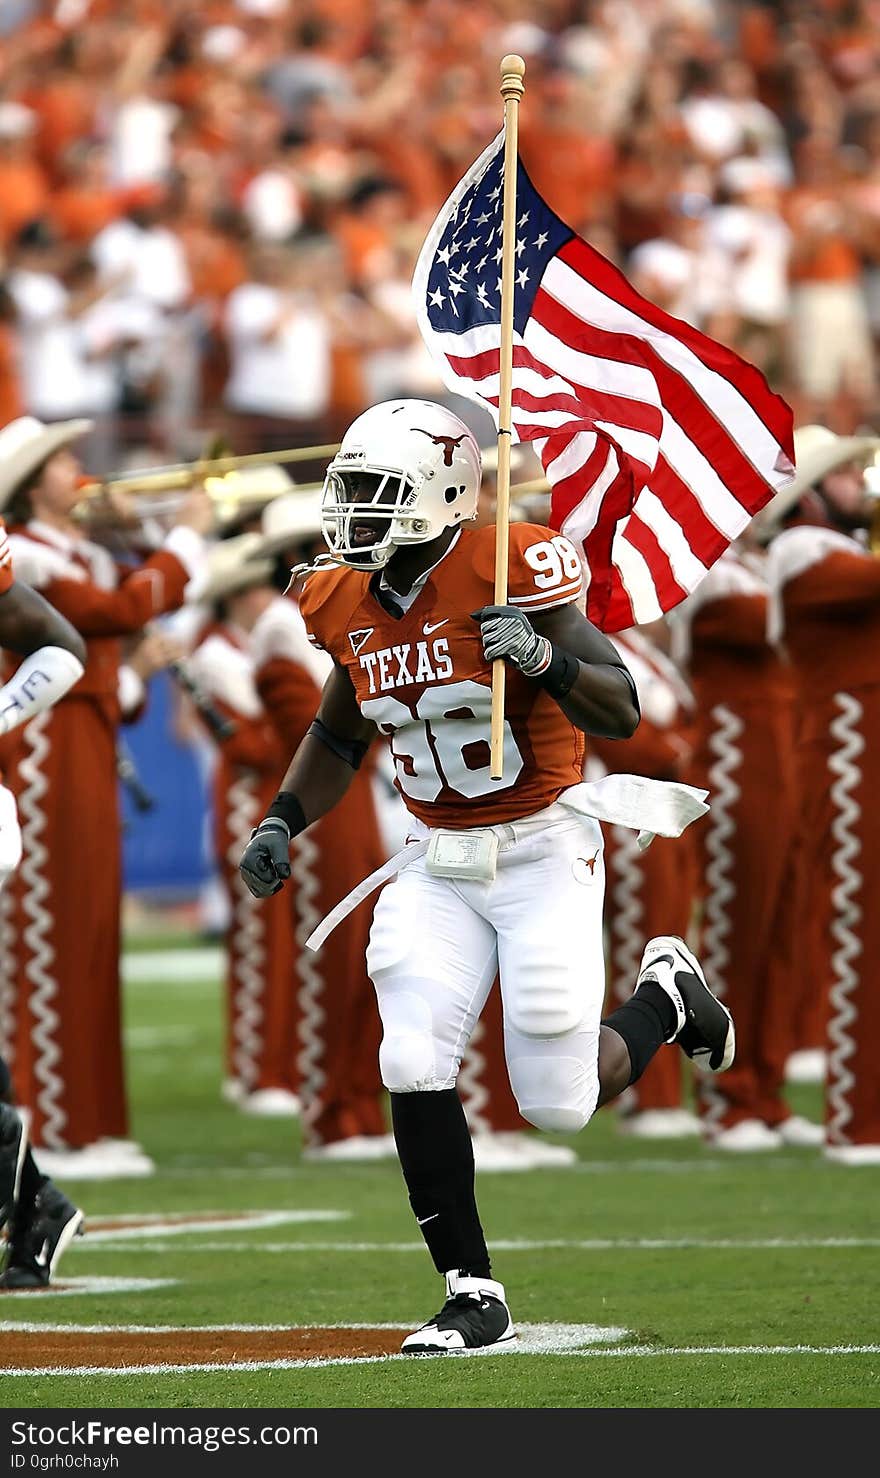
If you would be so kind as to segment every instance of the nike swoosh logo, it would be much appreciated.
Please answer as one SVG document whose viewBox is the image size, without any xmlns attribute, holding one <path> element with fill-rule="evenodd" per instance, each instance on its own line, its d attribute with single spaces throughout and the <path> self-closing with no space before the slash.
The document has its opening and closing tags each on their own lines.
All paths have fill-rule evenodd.
<svg viewBox="0 0 880 1478">
<path fill-rule="evenodd" d="M 417 1218 L 417 1221 L 420 1226 L 424 1225 L 428 1222 L 438 1217 L 440 1213 L 434 1213 L 432 1215 L 422 1219 Z"/>
<path fill-rule="evenodd" d="M 447 623 L 449 618 L 445 618 L 445 619 L 436 623 L 425 623 L 423 627 L 423 633 L 426 637 Z"/>
</svg>

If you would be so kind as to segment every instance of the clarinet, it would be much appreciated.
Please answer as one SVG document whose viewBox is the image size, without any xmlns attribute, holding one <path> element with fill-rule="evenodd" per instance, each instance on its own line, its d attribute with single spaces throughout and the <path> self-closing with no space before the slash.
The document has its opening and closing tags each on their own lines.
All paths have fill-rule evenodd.
<svg viewBox="0 0 880 1478">
<path fill-rule="evenodd" d="M 120 739 L 117 743 L 116 754 L 116 768 L 119 779 L 130 796 L 137 812 L 144 813 L 153 810 L 156 804 L 154 796 L 148 792 L 141 779 L 134 762 L 124 743 Z"/>
<path fill-rule="evenodd" d="M 182 689 L 187 693 L 214 738 L 220 741 L 228 739 L 236 732 L 236 725 L 216 708 L 213 702 L 195 680 L 181 658 L 169 664 L 169 669 Z"/>
</svg>

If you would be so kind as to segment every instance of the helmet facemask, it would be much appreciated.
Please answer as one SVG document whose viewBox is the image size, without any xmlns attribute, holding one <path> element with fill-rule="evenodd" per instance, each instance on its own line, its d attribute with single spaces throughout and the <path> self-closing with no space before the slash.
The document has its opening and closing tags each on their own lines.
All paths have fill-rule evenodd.
<svg viewBox="0 0 880 1478">
<path fill-rule="evenodd" d="M 399 544 L 423 541 L 430 531 L 428 521 L 414 513 L 407 515 L 403 509 L 416 503 L 418 490 L 413 480 L 404 471 L 369 467 L 339 469 L 331 466 L 326 475 L 322 497 L 322 532 L 333 558 L 355 569 L 370 571 L 384 567 Z"/>
</svg>

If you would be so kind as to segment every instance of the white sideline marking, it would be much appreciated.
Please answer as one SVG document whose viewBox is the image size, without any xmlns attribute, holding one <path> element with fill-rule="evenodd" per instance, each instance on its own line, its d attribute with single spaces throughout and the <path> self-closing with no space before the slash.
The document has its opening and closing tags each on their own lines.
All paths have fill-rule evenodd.
<svg viewBox="0 0 880 1478">
<path fill-rule="evenodd" d="M 89 1376 L 101 1375 L 184 1374 L 194 1371 L 206 1372 L 284 1370 L 341 1365 L 385 1363 L 390 1360 L 411 1361 L 413 1357 L 394 1354 L 373 1356 L 282 1358 L 236 1362 L 161 1363 L 123 1366 L 57 1367 L 20 1367 L 0 1370 L 0 1378 L 42 1375 L 57 1377 L 66 1375 Z M 467 1355 L 530 1354 L 560 1355 L 583 1352 L 583 1347 L 615 1342 L 627 1337 L 628 1331 L 622 1328 L 575 1324 L 524 1324 L 519 1326 L 517 1343 L 500 1348 L 460 1352 Z M 115 1326 L 0 1324 L 0 1331 L 21 1330 L 34 1333 L 106 1334 L 123 1333 L 177 1333 L 184 1335 L 203 1329 L 213 1332 L 296 1332 L 302 1328 L 329 1330 L 340 1328 L 399 1331 L 412 1330 L 413 1322 L 388 1324 L 363 1323 L 299 1326 L 241 1325 L 196 1326 L 192 1329 L 178 1326 Z"/>
<path fill-rule="evenodd" d="M 603 1251 L 642 1251 L 696 1249 L 712 1250 L 801 1250 L 864 1248 L 880 1248 L 880 1238 L 843 1238 L 830 1237 L 806 1239 L 773 1238 L 767 1239 L 610 1239 L 491 1240 L 492 1252 L 527 1252 L 565 1250 L 590 1252 Z M 186 1244 L 187 1253 L 218 1253 L 241 1252 L 276 1254 L 299 1253 L 424 1253 L 424 1242 L 375 1242 L 313 1241 L 268 1242 L 195 1241 Z M 110 1244 L 121 1239 L 140 1242 L 137 1247 L 125 1246 L 126 1252 L 162 1253 L 174 1250 L 165 1240 L 140 1241 L 138 1233 L 133 1229 L 118 1233 L 99 1234 L 71 1244 L 74 1251 L 88 1252 L 90 1241 Z M 141 1235 L 148 1239 L 152 1229 L 146 1227 Z M 173 1232 L 174 1228 L 162 1226 L 162 1233 Z M 111 1244 L 105 1250 L 115 1250 Z"/>
<path fill-rule="evenodd" d="M 22 1291 L 18 1294 L 11 1292 L 0 1297 L 26 1299 L 28 1306 L 35 1299 L 90 1295 L 144 1292 L 175 1286 L 181 1281 L 175 1278 L 152 1278 L 97 1276 L 68 1277 L 47 1288 Z M 10 1327 L 19 1327 L 13 1323 Z"/>
<path fill-rule="evenodd" d="M 288 1324 L 242 1323 L 209 1324 L 188 1326 L 149 1324 L 95 1324 L 0 1321 L 0 1332 L 15 1331 L 38 1333 L 114 1334 L 223 1333 L 299 1332 L 303 1328 L 322 1330 L 346 1329 L 367 1330 L 408 1330 L 413 1327 L 411 1323 L 344 1321 L 303 1326 L 292 1326 Z M 627 1331 L 609 1330 L 609 1336 L 616 1338 Z M 581 1326 L 559 1326 L 567 1329 Z"/>
<path fill-rule="evenodd" d="M 517 1345 L 464 1352 L 448 1358 L 467 1356 L 488 1357 L 494 1355 L 565 1355 L 577 1358 L 619 1358 L 636 1359 L 673 1357 L 788 1356 L 809 1355 L 832 1356 L 872 1355 L 880 1353 L 879 1344 L 824 1346 L 800 1345 L 751 1346 L 661 1347 L 602 1345 L 604 1339 L 619 1339 L 624 1331 L 587 1326 L 545 1325 L 520 1325 Z M 29 1368 L 17 1368 L 0 1371 L 0 1377 L 126 1376 L 203 1373 L 252 1372 L 403 1362 L 412 1363 L 413 1356 L 389 1355 L 231 1362 L 212 1362 L 188 1364 L 150 1364 L 121 1367 L 112 1366 Z M 349 1328 L 408 1328 L 412 1325 L 348 1325 Z"/>
<path fill-rule="evenodd" d="M 143 1218 L 131 1213 L 117 1217 L 106 1216 L 87 1220 L 86 1229 L 91 1244 L 110 1244 L 119 1242 L 140 1241 L 160 1232 L 163 1238 L 189 1235 L 193 1233 L 266 1229 L 279 1226 L 317 1222 L 338 1222 L 350 1219 L 353 1213 L 343 1210 L 307 1209 L 244 1213 L 234 1217 L 224 1218 L 217 1212 L 206 1212 L 203 1218 L 194 1212 L 169 1214 L 168 1218 L 155 1214 L 145 1214 Z M 139 1225 L 107 1226 L 106 1222 L 124 1222 Z"/>
<path fill-rule="evenodd" d="M 124 953 L 121 960 L 121 972 L 123 983 L 139 985 L 147 982 L 173 980 L 185 989 L 188 985 L 219 981 L 224 969 L 222 948 L 212 946 L 188 949 L 149 950 Z"/>
</svg>

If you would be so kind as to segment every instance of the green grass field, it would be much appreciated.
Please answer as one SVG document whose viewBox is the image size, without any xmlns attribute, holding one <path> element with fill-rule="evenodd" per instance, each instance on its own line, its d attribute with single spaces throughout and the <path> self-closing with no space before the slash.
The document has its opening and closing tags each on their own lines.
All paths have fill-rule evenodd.
<svg viewBox="0 0 880 1478">
<path fill-rule="evenodd" d="M 875 1407 L 880 1401 L 880 1223 L 880 1171 L 827 1166 L 814 1150 L 725 1159 L 698 1145 L 626 1143 L 606 1110 L 578 1137 L 579 1166 L 572 1170 L 486 1175 L 480 1187 L 484 1223 L 517 1323 L 601 1326 L 579 1353 L 510 1353 L 473 1359 L 399 1360 L 293 1368 L 137 1374 L 30 1374 L 0 1377 L 3 1407 Z M 6 1331 L 15 1325 L 140 1326 L 418 1324 L 439 1307 L 443 1290 L 419 1241 L 395 1163 L 359 1167 L 305 1166 L 299 1160 L 297 1128 L 288 1121 L 249 1120 L 219 1101 L 221 1006 L 218 982 L 198 971 L 196 953 L 169 978 L 143 954 L 126 990 L 126 1025 L 135 1134 L 157 1160 L 155 1179 L 71 1185 L 89 1219 L 113 1214 L 257 1211 L 336 1212 L 338 1219 L 164 1234 L 161 1228 L 115 1243 L 85 1236 L 66 1254 L 61 1279 L 91 1276 L 176 1281 L 140 1292 L 5 1297 L 0 1308 Z M 798 1089 L 797 1109 L 818 1117 L 819 1090 Z"/>
</svg>

